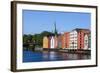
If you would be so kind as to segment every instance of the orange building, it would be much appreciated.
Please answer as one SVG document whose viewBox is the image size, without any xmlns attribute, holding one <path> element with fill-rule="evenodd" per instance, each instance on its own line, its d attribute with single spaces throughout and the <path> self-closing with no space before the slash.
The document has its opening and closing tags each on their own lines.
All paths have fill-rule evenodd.
<svg viewBox="0 0 100 73">
<path fill-rule="evenodd" d="M 45 36 L 44 38 L 43 36 L 43 48 L 50 48 L 50 42 L 49 37 Z"/>
<path fill-rule="evenodd" d="M 58 37 L 56 36 L 54 36 L 54 48 L 58 48 Z"/>
<path fill-rule="evenodd" d="M 77 38 L 78 42 L 78 46 L 77 49 L 84 49 L 85 46 L 84 41 L 85 39 L 84 38 L 85 34 L 89 34 L 90 32 L 90 30 L 86 29 L 80 29 L 78 32 L 78 40 Z"/>
<path fill-rule="evenodd" d="M 62 48 L 65 48 L 65 38 L 63 33 L 62 36 Z"/>
<path fill-rule="evenodd" d="M 69 46 L 70 44 L 70 49 L 84 49 L 85 44 L 84 43 L 84 39 L 85 41 L 84 37 L 86 33 L 90 33 L 90 30 L 89 29 L 85 29 L 77 28 L 73 30 L 70 32 L 70 41 Z"/>
<path fill-rule="evenodd" d="M 70 37 L 69 36 L 69 32 L 65 32 L 62 36 L 62 48 L 65 48 L 63 49 L 68 48 L 69 48 L 69 41 Z"/>
<path fill-rule="evenodd" d="M 62 36 L 61 33 L 58 37 L 58 48 L 62 48 Z"/>
</svg>

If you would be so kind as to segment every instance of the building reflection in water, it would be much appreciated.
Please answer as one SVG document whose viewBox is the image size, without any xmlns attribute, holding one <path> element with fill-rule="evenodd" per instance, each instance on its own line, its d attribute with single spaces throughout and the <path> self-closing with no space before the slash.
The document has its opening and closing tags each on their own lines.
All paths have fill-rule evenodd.
<svg viewBox="0 0 100 73">
<path fill-rule="evenodd" d="M 91 55 L 79 54 L 75 54 L 63 52 L 60 52 L 56 51 L 58 52 L 53 51 L 49 51 L 37 52 L 28 51 L 24 51 L 23 54 L 23 62 L 33 62 L 46 61 L 58 61 L 62 60 L 60 61 L 65 60 L 78 60 L 91 59 Z"/>
<path fill-rule="evenodd" d="M 52 52 L 48 51 L 43 51 L 43 55 L 42 55 L 44 60 L 74 60 L 78 59 L 76 60 L 80 59 L 78 60 L 83 59 L 90 59 L 90 55 L 76 54 L 66 53 L 62 52 L 64 53 L 60 52 L 58 52 L 50 51 Z"/>
</svg>

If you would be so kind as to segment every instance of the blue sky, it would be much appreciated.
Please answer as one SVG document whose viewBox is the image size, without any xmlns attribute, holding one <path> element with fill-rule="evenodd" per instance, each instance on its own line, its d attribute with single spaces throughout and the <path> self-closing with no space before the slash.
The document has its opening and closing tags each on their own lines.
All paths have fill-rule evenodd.
<svg viewBox="0 0 100 73">
<path fill-rule="evenodd" d="M 61 32 L 65 32 L 69 31 L 68 32 L 76 28 L 81 28 L 90 29 L 91 23 L 91 15 L 90 13 L 86 13 L 72 12 L 61 12 L 45 11 L 37 11 L 27 10 L 23 10 L 23 34 L 32 34 L 41 33 L 43 31 L 50 31 L 50 32 L 54 31 L 54 25 L 56 22 L 56 26 L 59 33 Z"/>
</svg>

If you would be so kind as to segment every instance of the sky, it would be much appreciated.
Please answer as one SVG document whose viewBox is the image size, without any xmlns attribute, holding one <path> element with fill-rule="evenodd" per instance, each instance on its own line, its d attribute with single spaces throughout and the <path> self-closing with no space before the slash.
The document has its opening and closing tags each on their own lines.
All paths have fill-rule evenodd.
<svg viewBox="0 0 100 73">
<path fill-rule="evenodd" d="M 74 29 L 77 28 L 81 28 L 90 29 L 91 25 L 91 14 L 89 13 L 84 13 L 80 12 L 82 13 L 76 12 L 63 12 L 47 11 L 43 11 L 27 10 L 23 10 L 23 17 L 22 15 L 23 19 L 22 17 L 23 23 L 23 34 L 35 34 L 40 33 L 44 31 L 46 31 L 53 32 L 54 30 L 54 24 L 56 24 L 56 26 L 58 33 L 69 32 Z"/>
</svg>

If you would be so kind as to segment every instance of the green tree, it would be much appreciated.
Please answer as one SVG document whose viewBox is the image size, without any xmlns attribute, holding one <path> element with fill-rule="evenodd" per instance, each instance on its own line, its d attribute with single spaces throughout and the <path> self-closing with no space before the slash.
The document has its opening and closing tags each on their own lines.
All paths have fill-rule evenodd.
<svg viewBox="0 0 100 73">
<path fill-rule="evenodd" d="M 28 43 L 32 43 L 36 44 L 37 47 L 42 47 L 43 43 L 43 37 L 46 36 L 54 35 L 54 33 L 46 31 L 44 31 L 39 34 L 33 34 L 35 35 L 27 34 L 29 35 L 24 34 L 23 37 L 23 43 L 28 44 Z"/>
<path fill-rule="evenodd" d="M 26 35 L 23 35 L 23 43 L 27 43 L 28 41 L 28 35 L 24 34 Z"/>
</svg>

